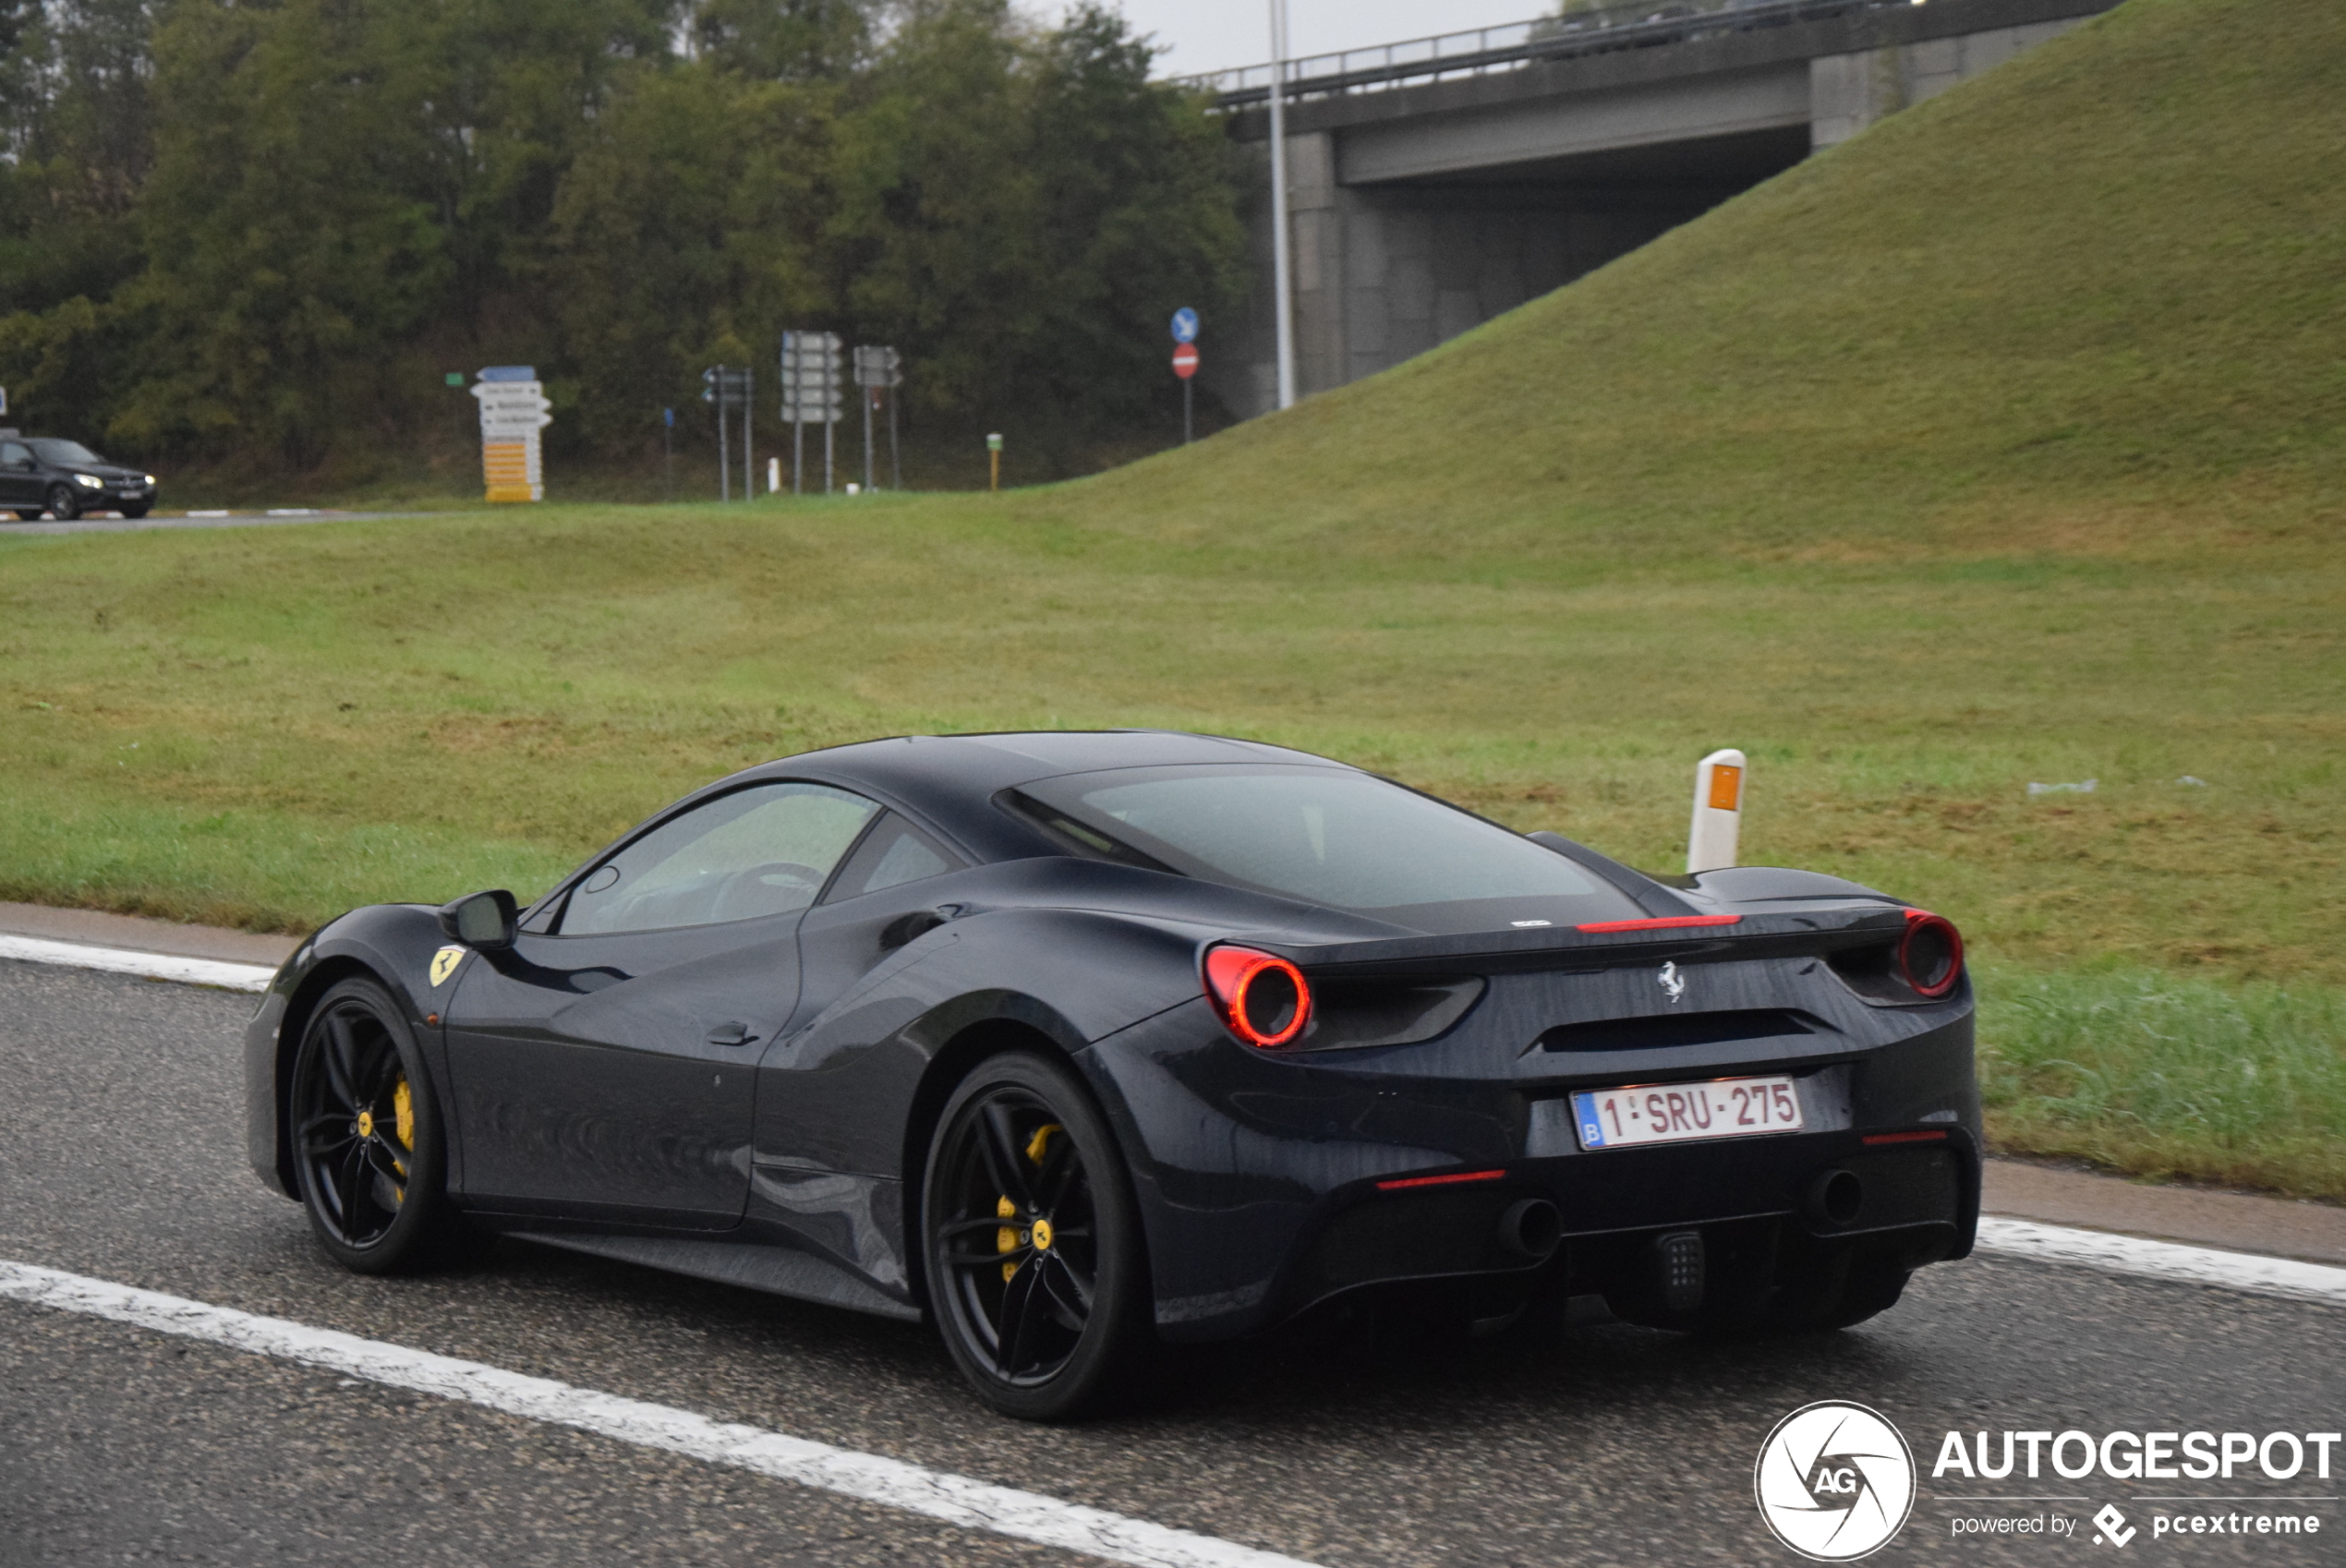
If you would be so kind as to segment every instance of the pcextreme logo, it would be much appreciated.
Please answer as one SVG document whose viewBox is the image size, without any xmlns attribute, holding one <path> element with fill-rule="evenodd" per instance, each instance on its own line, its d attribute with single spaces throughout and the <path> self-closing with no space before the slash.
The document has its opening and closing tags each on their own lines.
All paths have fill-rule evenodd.
<svg viewBox="0 0 2346 1568">
<path fill-rule="evenodd" d="M 1907 1520 L 1915 1502 L 1917 1468 L 1912 1452 L 1899 1429 L 1872 1408 L 1845 1402 L 1824 1401 L 1800 1407 L 1779 1422 L 1763 1443 L 1754 1471 L 1755 1496 L 1761 1516 L 1776 1538 L 1792 1550 L 1817 1562 L 1848 1562 L 1869 1555 L 1893 1538 Z"/>
</svg>

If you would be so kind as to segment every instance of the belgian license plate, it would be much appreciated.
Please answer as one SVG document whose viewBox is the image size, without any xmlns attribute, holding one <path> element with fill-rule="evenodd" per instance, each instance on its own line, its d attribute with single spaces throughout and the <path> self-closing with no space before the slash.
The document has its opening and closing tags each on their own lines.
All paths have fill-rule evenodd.
<svg viewBox="0 0 2346 1568">
<path fill-rule="evenodd" d="M 1640 1145 L 1700 1140 L 1799 1130 L 1804 1124 L 1794 1080 L 1788 1077 L 1760 1077 L 1662 1085 L 1636 1086 L 1576 1092 L 1571 1096 L 1578 1146 L 1587 1151 Z"/>
</svg>

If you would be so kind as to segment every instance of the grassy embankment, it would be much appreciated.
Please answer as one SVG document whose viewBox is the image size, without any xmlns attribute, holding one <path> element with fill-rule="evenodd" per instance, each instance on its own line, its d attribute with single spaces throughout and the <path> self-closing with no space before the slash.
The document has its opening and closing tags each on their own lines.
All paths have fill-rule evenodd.
<svg viewBox="0 0 2346 1568">
<path fill-rule="evenodd" d="M 2135 0 L 2132 6 L 1800 168 L 1623 262 L 1387 375 L 1095 481 L 1013 494 L 683 509 L 555 508 L 391 523 L 0 543 L 0 895 L 292 927 L 361 900 L 538 885 L 648 808 L 720 771 L 810 744 L 913 730 L 1159 723 L 1255 734 L 1342 755 L 1656 866 L 1678 845 L 1692 758 L 1735 742 L 1756 759 L 1747 857 L 1837 869 L 1943 910 L 1966 926 L 1981 960 L 1994 1128 L 2007 1147 L 2346 1197 L 2346 953 L 2338 946 L 2346 416 L 2346 15 L 2317 0 Z M 2090 778 L 2096 792 L 2028 797 L 2026 783 Z"/>
</svg>

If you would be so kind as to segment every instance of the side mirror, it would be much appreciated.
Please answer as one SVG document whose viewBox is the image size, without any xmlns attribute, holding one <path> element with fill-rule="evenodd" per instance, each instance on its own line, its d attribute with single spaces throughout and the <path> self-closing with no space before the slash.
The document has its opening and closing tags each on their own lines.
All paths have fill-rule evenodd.
<svg viewBox="0 0 2346 1568">
<path fill-rule="evenodd" d="M 444 905 L 437 913 L 441 931 L 453 940 L 479 951 L 500 950 L 510 947 L 515 939 L 518 912 L 517 900 L 510 891 L 500 889 L 467 895 Z"/>
</svg>

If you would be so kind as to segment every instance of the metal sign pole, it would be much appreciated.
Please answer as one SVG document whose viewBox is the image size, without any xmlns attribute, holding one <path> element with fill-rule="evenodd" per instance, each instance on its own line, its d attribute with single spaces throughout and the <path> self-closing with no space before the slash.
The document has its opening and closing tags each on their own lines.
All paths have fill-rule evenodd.
<svg viewBox="0 0 2346 1568">
<path fill-rule="evenodd" d="M 892 384 L 887 401 L 888 404 L 891 462 L 891 489 L 902 490 L 901 468 L 901 453 L 898 432 L 897 401 Z"/>
<path fill-rule="evenodd" d="M 1184 430 L 1183 444 L 1191 444 L 1193 437 L 1192 391 L 1193 383 L 1190 379 L 1184 379 L 1181 383 L 1184 407 Z"/>
<path fill-rule="evenodd" d="M 747 501 L 756 500 L 755 469 L 753 449 L 753 431 L 754 396 L 749 380 L 749 372 L 744 370 L 744 396 L 742 400 L 744 458 L 744 500 Z"/>
<path fill-rule="evenodd" d="M 730 501 L 730 455 L 728 444 L 728 384 L 725 379 L 724 368 L 721 365 L 718 369 L 715 399 L 720 447 L 720 502 Z"/>
<path fill-rule="evenodd" d="M 864 486 L 866 490 L 872 489 L 874 460 L 872 403 L 876 390 L 868 387 L 859 387 L 860 400 L 863 404 L 864 458 Z"/>
<path fill-rule="evenodd" d="M 834 333 L 821 334 L 823 359 L 824 481 L 824 494 L 833 494 L 835 460 L 835 429 L 838 415 L 839 386 L 838 341 Z"/>
</svg>

